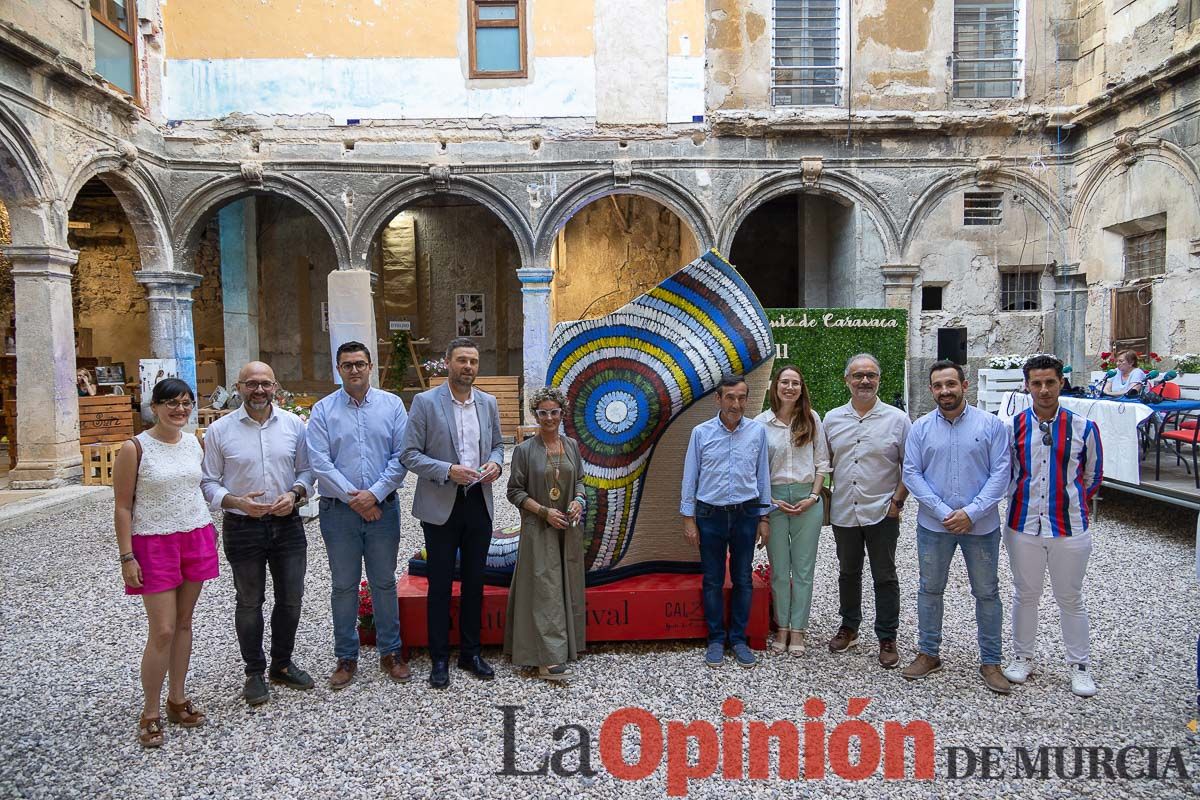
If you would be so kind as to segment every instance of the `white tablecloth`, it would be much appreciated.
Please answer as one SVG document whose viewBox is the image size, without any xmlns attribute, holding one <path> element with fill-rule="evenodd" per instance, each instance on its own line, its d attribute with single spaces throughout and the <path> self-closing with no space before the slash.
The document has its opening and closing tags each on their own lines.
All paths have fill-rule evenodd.
<svg viewBox="0 0 1200 800">
<path fill-rule="evenodd" d="M 1099 431 L 1104 454 L 1103 472 L 1105 477 L 1133 484 L 1140 484 L 1140 453 L 1138 425 L 1155 413 L 1150 407 L 1141 403 L 1122 402 L 1065 397 L 1060 399 L 1060 405 L 1095 422 Z M 999 418 L 1008 425 L 1013 416 L 1028 408 L 1031 404 L 1030 395 L 1019 392 L 1009 392 L 998 413 Z"/>
</svg>

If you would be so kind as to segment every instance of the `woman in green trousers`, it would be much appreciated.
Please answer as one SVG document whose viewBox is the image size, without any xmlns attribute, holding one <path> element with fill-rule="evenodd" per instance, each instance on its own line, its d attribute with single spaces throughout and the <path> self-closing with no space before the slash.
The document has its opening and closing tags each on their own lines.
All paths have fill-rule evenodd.
<svg viewBox="0 0 1200 800">
<path fill-rule="evenodd" d="M 808 390 L 800 370 L 791 364 L 776 369 L 769 388 L 770 409 L 756 418 L 767 428 L 772 494 L 777 506 L 770 516 L 770 534 L 767 547 L 771 570 L 771 591 L 778 632 L 771 650 L 798 656 L 803 653 L 810 613 L 814 571 L 819 537 L 823 519 L 822 487 L 831 470 L 827 443 L 819 416 L 812 410 Z"/>
</svg>

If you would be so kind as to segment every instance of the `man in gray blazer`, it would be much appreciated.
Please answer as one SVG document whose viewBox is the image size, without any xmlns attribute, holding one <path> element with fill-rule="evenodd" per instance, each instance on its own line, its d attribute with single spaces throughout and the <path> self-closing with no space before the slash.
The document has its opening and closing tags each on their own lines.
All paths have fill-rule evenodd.
<svg viewBox="0 0 1200 800">
<path fill-rule="evenodd" d="M 447 383 L 415 396 L 409 415 L 400 462 L 418 478 L 412 513 L 421 521 L 425 538 L 428 570 L 427 625 L 432 666 L 429 681 L 432 688 L 443 689 L 449 685 L 449 627 L 452 582 L 457 554 L 461 553 L 460 648 L 458 666 L 483 680 L 494 678 L 494 671 L 479 654 L 484 571 L 492 532 L 493 501 L 491 484 L 502 474 L 503 448 L 496 398 L 473 387 L 479 364 L 479 351 L 471 339 L 457 338 L 449 343 L 446 354 L 449 376 Z"/>
</svg>

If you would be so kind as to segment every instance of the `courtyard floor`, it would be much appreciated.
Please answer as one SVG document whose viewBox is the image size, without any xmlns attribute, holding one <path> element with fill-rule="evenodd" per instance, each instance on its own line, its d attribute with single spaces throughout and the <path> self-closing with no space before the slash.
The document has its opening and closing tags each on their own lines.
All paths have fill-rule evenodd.
<svg viewBox="0 0 1200 800">
<path fill-rule="evenodd" d="M 717 775 L 687 784 L 690 797 L 1099 797 L 1162 798 L 1200 794 L 1200 744 L 1188 725 L 1196 719 L 1196 639 L 1200 608 L 1194 564 L 1196 513 L 1105 491 L 1086 588 L 1099 695 L 1086 701 L 1069 694 L 1056 610 L 1047 589 L 1041 618 L 1041 671 L 1007 698 L 988 693 L 977 676 L 973 605 L 960 558 L 947 589 L 942 673 L 912 684 L 876 665 L 868 588 L 862 648 L 832 656 L 823 645 L 837 625 L 837 568 L 830 528 L 822 531 L 809 650 L 802 658 L 766 655 L 756 670 L 705 668 L 699 642 L 593 645 L 566 686 L 548 685 L 518 672 L 493 648 L 484 649 L 499 675 L 485 684 L 454 670 L 449 692 L 427 689 L 428 655 L 415 653 L 413 683 L 393 685 L 378 671 L 373 650 L 364 651 L 356 684 L 334 695 L 324 684 L 332 667 L 328 564 L 316 521 L 309 525 L 309 573 L 295 660 L 318 680 L 317 689 L 303 694 L 275 688 L 270 703 L 251 710 L 239 698 L 243 675 L 233 628 L 234 589 L 222 554 L 222 575 L 206 587 L 197 610 L 189 692 L 210 716 L 207 726 L 187 731 L 171 726 L 161 751 L 143 751 L 133 737 L 139 708 L 138 663 L 146 629 L 141 602 L 122 594 L 113 533 L 111 496 L 77 500 L 75 506 L 0 524 L 0 797 L 74 797 L 661 797 L 667 794 L 667 759 L 643 780 L 619 780 L 604 769 L 598 740 L 605 717 L 624 706 L 644 708 L 662 720 L 709 720 L 721 731 L 723 700 L 736 695 L 745 703 L 742 721 L 792 720 L 805 736 L 805 699 L 822 698 L 827 739 L 845 719 L 849 698 L 870 698 L 859 717 L 880 733 L 886 721 L 928 720 L 936 734 L 935 781 L 884 780 L 882 767 L 865 780 L 847 781 L 827 769 L 824 779 L 727 780 Z M 1160 748 L 1160 771 L 1175 747 L 1189 776 L 1125 781 L 1089 776 L 1072 779 L 1021 777 L 1016 772 L 1016 747 L 1108 747 L 1115 753 L 1129 744 Z M 576 743 L 578 728 L 556 743 L 554 729 L 576 723 L 589 733 L 592 776 L 504 775 L 504 705 L 515 705 L 514 767 L 533 771 L 547 754 Z M 898 555 L 902 593 L 901 664 L 914 656 L 916 631 L 915 511 L 907 510 Z M 1000 748 L 1001 778 L 948 778 L 948 747 Z M 421 545 L 420 527 L 405 516 L 401 562 Z M 1006 652 L 1010 644 L 1007 610 L 1011 589 L 1006 560 L 1002 559 Z M 515 510 L 498 499 L 498 524 L 515 521 Z M 637 760 L 636 735 L 626 735 L 625 759 Z M 1134 755 L 1129 769 L 1146 768 L 1148 757 Z M 568 772 L 578 765 L 574 753 L 564 761 Z"/>
</svg>

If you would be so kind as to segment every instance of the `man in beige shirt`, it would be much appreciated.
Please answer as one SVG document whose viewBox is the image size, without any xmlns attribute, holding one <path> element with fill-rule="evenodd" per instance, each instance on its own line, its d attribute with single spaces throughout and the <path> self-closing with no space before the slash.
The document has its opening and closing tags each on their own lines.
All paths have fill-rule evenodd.
<svg viewBox="0 0 1200 800">
<path fill-rule="evenodd" d="M 878 399 L 881 371 L 877 357 L 863 352 L 848 361 L 843 375 L 851 396 L 850 402 L 827 413 L 824 423 L 833 470 L 833 492 L 830 517 L 834 530 L 839 566 L 839 596 L 842 625 L 829 643 L 830 652 L 843 652 L 858 644 L 858 628 L 862 620 L 862 574 L 864 554 L 869 557 L 874 589 L 876 616 L 874 628 L 880 643 L 878 661 L 886 670 L 896 667 L 899 660 L 895 642 L 899 619 L 899 590 L 895 562 L 900 513 L 909 492 L 901 481 L 905 442 L 912 425 L 906 413 Z"/>
</svg>

